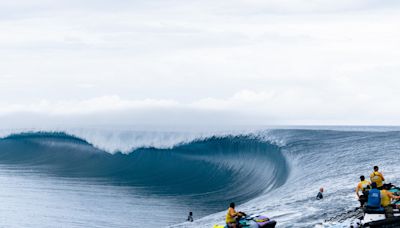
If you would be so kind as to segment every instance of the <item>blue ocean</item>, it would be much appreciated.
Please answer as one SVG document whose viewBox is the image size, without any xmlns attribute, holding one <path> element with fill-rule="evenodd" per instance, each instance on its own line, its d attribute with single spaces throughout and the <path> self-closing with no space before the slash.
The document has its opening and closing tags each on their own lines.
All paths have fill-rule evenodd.
<svg viewBox="0 0 400 228">
<path fill-rule="evenodd" d="M 359 205 L 354 192 L 360 175 L 369 175 L 377 164 L 388 182 L 400 184 L 399 152 L 400 148 L 400 129 L 388 127 L 287 127 L 283 128 L 266 128 L 206 131 L 113 129 L 61 129 L 44 131 L 32 130 L 3 130 L 0 142 L 0 227 L 211 227 L 215 224 L 224 224 L 224 217 L 230 202 L 236 202 L 236 209 L 251 214 L 265 214 L 278 222 L 277 227 L 312 227 L 335 215 L 354 208 Z M 320 187 L 325 189 L 323 200 L 314 200 Z M 194 223 L 185 222 L 189 211 L 193 212 Z"/>
</svg>

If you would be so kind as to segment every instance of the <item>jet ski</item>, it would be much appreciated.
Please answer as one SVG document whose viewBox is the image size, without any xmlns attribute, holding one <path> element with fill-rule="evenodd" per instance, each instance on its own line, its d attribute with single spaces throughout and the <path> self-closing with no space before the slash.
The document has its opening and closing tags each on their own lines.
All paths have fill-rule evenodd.
<svg viewBox="0 0 400 228">
<path fill-rule="evenodd" d="M 266 216 L 262 215 L 256 215 L 258 214 L 254 215 L 247 215 L 239 219 L 238 222 L 243 228 L 273 228 L 276 226 L 277 222 L 274 220 L 272 220 Z M 226 225 L 214 225 L 214 227 L 212 228 L 228 228 L 228 226 Z"/>
<path fill-rule="evenodd" d="M 384 207 L 376 208 L 372 209 L 367 207 L 359 207 L 354 209 L 335 216 L 331 218 L 327 219 L 321 224 L 317 224 L 316 227 L 336 227 L 367 228 L 372 228 L 379 227 L 385 228 L 400 227 L 400 200 L 392 202 L 393 207 L 389 207 L 383 208 Z M 400 195 L 400 188 L 390 185 L 392 186 L 389 191 L 396 195 Z"/>
</svg>

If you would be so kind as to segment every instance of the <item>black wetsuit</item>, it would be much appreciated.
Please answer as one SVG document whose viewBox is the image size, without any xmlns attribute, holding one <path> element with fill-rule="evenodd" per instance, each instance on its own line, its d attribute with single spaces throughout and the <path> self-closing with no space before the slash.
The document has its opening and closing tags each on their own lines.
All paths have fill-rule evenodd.
<svg viewBox="0 0 400 228">
<path fill-rule="evenodd" d="M 317 196 L 316 197 L 317 200 L 319 200 L 323 198 L 322 192 L 318 192 Z"/>
</svg>

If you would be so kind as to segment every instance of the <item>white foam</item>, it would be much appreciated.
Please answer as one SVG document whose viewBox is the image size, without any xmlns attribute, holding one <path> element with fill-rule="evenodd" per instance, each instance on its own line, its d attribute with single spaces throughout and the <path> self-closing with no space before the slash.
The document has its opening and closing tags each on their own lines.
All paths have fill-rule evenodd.
<svg viewBox="0 0 400 228">
<path fill-rule="evenodd" d="M 234 136 L 243 135 L 248 135 L 253 134 L 258 136 L 257 130 L 249 129 L 226 129 L 218 130 L 214 129 L 210 130 L 184 129 L 172 129 L 174 130 L 163 129 L 147 130 L 142 128 L 116 127 L 87 127 L 83 128 L 49 128 L 9 129 L 0 129 L 0 137 L 5 137 L 14 134 L 29 132 L 62 132 L 83 139 L 97 148 L 101 149 L 110 153 L 122 152 L 123 153 L 129 153 L 138 148 L 147 148 L 151 147 L 158 148 L 171 148 L 177 145 L 189 143 L 193 141 L 206 139 L 214 136 L 221 137 L 230 135 Z M 269 139 L 264 131 L 264 136 L 260 138 L 264 140 L 278 141 L 273 138 Z"/>
</svg>

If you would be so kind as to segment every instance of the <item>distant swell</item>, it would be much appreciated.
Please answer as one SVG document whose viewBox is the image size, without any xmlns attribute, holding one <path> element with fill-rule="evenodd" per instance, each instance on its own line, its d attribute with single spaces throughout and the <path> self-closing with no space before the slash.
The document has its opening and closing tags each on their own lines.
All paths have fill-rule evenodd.
<svg viewBox="0 0 400 228">
<path fill-rule="evenodd" d="M 234 201 L 239 203 L 247 201 L 267 191 L 278 187 L 285 183 L 289 172 L 287 162 L 281 152 L 280 147 L 258 139 L 252 136 L 238 136 L 212 137 L 176 146 L 169 149 L 145 148 L 139 148 L 128 154 L 117 153 L 111 154 L 99 149 L 82 139 L 62 133 L 25 133 L 10 136 L 0 139 L 0 163 L 9 165 L 28 166 L 51 175 L 66 177 L 90 178 L 110 184 L 131 186 L 145 194 L 153 194 L 169 196 L 176 198 L 184 203 L 187 197 L 196 197 L 198 206 L 206 206 L 210 213 L 224 209 L 227 202 Z"/>
</svg>

